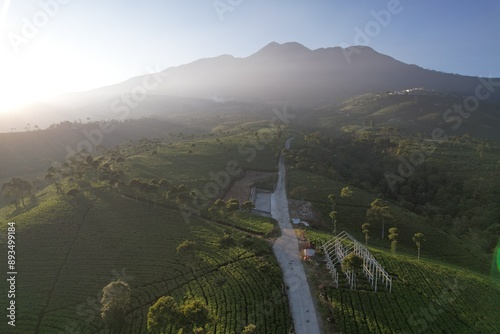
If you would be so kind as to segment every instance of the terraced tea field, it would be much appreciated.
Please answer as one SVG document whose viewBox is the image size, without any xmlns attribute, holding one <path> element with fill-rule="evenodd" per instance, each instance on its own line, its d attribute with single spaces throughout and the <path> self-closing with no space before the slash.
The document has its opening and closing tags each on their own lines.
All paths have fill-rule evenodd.
<svg viewBox="0 0 500 334">
<path fill-rule="evenodd" d="M 18 319 L 16 331 L 26 333 L 105 333 L 100 315 L 100 293 L 103 287 L 111 281 L 119 278 L 127 281 L 133 291 L 122 333 L 146 333 L 146 318 L 149 307 L 161 296 L 170 295 L 178 300 L 199 298 L 205 302 L 215 320 L 209 330 L 214 333 L 239 333 L 243 327 L 251 323 L 256 324 L 258 333 L 285 333 L 292 325 L 285 291 L 280 271 L 270 251 L 270 244 L 255 234 L 244 233 L 236 229 L 193 217 L 186 223 L 180 213 L 121 198 L 114 194 L 104 193 L 93 203 L 88 201 L 86 208 L 74 207 L 65 200 L 47 196 L 38 207 L 15 218 L 18 228 L 17 248 L 18 252 Z M 193 250 L 189 252 L 175 250 L 185 239 L 195 242 Z M 229 234 L 234 242 L 225 248 L 218 243 L 224 234 Z M 2 304 L 6 300 L 2 294 Z"/>
<path fill-rule="evenodd" d="M 339 289 L 333 286 L 330 275 L 322 263 L 319 268 L 312 266 L 321 276 L 321 281 L 317 281 L 317 287 L 324 313 L 324 317 L 332 319 L 331 328 L 337 333 L 404 333 L 408 334 L 433 333 L 497 333 L 500 326 L 500 321 L 498 317 L 500 294 L 500 283 L 491 278 L 462 269 L 453 268 L 441 263 L 436 263 L 425 260 L 418 260 L 414 257 L 402 255 L 393 255 L 386 251 L 370 247 L 370 251 L 393 278 L 392 294 L 384 290 L 375 293 L 360 273 L 357 290 L 350 290 L 342 272 L 339 277 Z M 309 237 L 319 245 L 329 237 L 324 233 L 308 233 Z"/>
</svg>

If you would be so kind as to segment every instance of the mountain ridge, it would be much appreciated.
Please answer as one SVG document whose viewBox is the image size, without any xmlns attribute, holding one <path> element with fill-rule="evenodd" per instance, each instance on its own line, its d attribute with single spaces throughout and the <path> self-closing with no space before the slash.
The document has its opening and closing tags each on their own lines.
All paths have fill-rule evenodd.
<svg viewBox="0 0 500 334">
<path fill-rule="evenodd" d="M 44 127 L 73 115 L 73 120 L 90 118 L 105 119 L 117 119 L 112 110 L 111 104 L 129 95 L 141 93 L 148 96 L 137 96 L 137 106 L 134 106 L 134 118 L 156 115 L 165 115 L 170 108 L 169 98 L 174 97 L 188 99 L 204 99 L 211 102 L 215 96 L 218 101 L 239 101 L 245 103 L 252 103 L 278 105 L 289 105 L 311 110 L 354 96 L 366 93 L 388 91 L 397 91 L 419 87 L 430 90 L 461 95 L 473 95 L 480 78 L 428 70 L 413 64 L 407 64 L 389 56 L 380 53 L 368 46 L 331 47 L 312 50 L 296 42 L 283 43 L 271 42 L 249 56 L 240 58 L 228 55 L 200 59 L 190 63 L 165 69 L 156 73 L 140 75 L 116 84 L 91 90 L 86 92 L 69 94 L 55 99 L 49 104 L 33 106 L 19 111 L 17 117 L 25 125 L 28 120 L 33 124 L 38 124 Z M 156 96 L 154 109 L 146 101 L 152 96 Z M 51 117 L 41 117 L 36 115 L 51 112 Z M 490 99 L 500 99 L 498 93 Z M 146 89 L 146 83 L 155 89 Z M 2 116 L 4 123 L 6 118 Z"/>
</svg>

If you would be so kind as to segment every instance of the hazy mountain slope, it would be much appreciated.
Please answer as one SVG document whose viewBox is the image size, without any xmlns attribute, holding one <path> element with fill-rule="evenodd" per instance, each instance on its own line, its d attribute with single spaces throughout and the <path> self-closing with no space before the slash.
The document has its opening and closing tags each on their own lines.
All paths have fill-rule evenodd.
<svg viewBox="0 0 500 334">
<path fill-rule="evenodd" d="M 443 73 L 427 70 L 414 65 L 409 65 L 377 52 L 368 47 L 355 47 L 356 52 L 347 57 L 348 51 L 339 47 L 313 50 L 308 49 L 297 43 L 289 43 L 283 44 L 271 43 L 256 53 L 246 58 L 236 58 L 225 56 L 202 60 L 173 69 L 167 69 L 162 73 L 166 78 L 160 89 L 162 93 L 202 98 L 209 98 L 216 95 L 239 100 L 266 102 L 285 103 L 312 108 L 334 101 L 339 98 L 371 92 L 421 87 L 432 90 L 462 94 L 471 94 L 479 83 L 477 78 Z"/>
<path fill-rule="evenodd" d="M 280 44 L 273 42 L 248 57 L 238 58 L 227 55 L 203 59 L 181 66 L 169 68 L 161 72 L 135 77 L 121 83 L 81 93 L 70 94 L 59 98 L 48 104 L 33 106 L 17 113 L 16 118 L 17 126 L 10 125 L 0 130 L 7 131 L 12 127 L 23 127 L 27 123 L 54 122 L 69 119 L 137 117 L 168 114 L 179 109 L 179 96 L 184 98 L 182 103 L 195 105 L 209 101 L 221 102 L 233 100 L 255 103 L 287 104 L 303 108 L 315 108 L 359 94 L 422 87 L 429 90 L 465 95 L 472 94 L 479 83 L 478 78 L 438 72 L 424 69 L 415 65 L 409 65 L 377 52 L 368 47 L 358 46 L 347 49 L 336 47 L 311 50 L 297 43 Z M 13 124 L 14 120 L 4 118 L 0 124 Z M 119 112 L 127 108 L 129 113 Z"/>
</svg>

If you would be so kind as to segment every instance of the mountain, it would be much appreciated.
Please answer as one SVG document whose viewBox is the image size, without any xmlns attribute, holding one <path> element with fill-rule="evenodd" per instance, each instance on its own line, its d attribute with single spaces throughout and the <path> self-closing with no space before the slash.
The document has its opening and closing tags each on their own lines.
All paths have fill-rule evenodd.
<svg viewBox="0 0 500 334">
<path fill-rule="evenodd" d="M 345 49 L 338 47 L 311 50 L 298 43 L 279 44 L 274 42 L 269 44 L 251 56 L 244 58 L 236 58 L 226 55 L 208 59 L 203 59 L 186 65 L 168 69 L 161 73 L 166 79 L 159 90 L 162 94 L 188 97 L 209 98 L 215 95 L 242 101 L 268 103 L 285 103 L 307 108 L 316 108 L 339 99 L 370 92 L 407 89 L 418 87 L 450 93 L 471 94 L 479 83 L 477 78 L 437 72 L 406 64 L 379 53 L 368 47 L 359 46 Z M 136 83 L 144 78 L 138 78 L 128 83 Z"/>
<path fill-rule="evenodd" d="M 46 126 L 48 121 L 91 119 L 130 117 L 136 118 L 153 115 L 167 115 L 173 112 L 182 112 L 194 108 L 217 108 L 218 104 L 230 101 L 279 105 L 289 105 L 307 109 L 315 109 L 353 96 L 370 92 L 395 91 L 419 87 L 430 90 L 461 95 L 473 94 L 479 83 L 478 78 L 427 70 L 415 65 L 406 64 L 365 46 L 355 46 L 347 48 L 335 47 L 311 50 L 296 42 L 280 44 L 273 42 L 246 58 L 237 58 L 227 55 L 197 60 L 189 64 L 169 68 L 161 72 L 132 78 L 124 82 L 86 92 L 67 95 L 59 98 L 49 104 L 33 106 L 16 114 L 22 119 L 21 128 L 28 122 Z M 119 112 L 126 109 L 131 113 Z"/>
</svg>

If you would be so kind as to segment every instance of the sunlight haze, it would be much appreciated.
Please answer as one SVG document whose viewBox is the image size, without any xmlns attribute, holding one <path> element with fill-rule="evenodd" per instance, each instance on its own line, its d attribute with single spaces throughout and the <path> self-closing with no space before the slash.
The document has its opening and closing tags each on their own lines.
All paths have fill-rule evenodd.
<svg viewBox="0 0 500 334">
<path fill-rule="evenodd" d="M 242 1 L 221 11 L 212 1 L 196 1 L 188 4 L 178 1 L 150 1 L 143 3 L 112 1 L 108 2 L 55 0 L 33 1 L 4 1 L 2 6 L 5 19 L 1 41 L 0 112 L 12 107 L 70 92 L 84 91 L 120 82 L 131 77 L 147 73 L 146 68 L 166 68 L 188 63 L 200 58 L 213 57 L 223 54 L 245 57 L 272 41 L 283 42 L 296 41 L 312 49 L 324 47 L 364 44 L 404 62 L 444 72 L 482 76 L 499 76 L 497 61 L 500 57 L 495 34 L 499 27 L 500 5 L 494 1 L 475 3 L 464 1 L 453 2 L 453 6 L 426 1 L 411 2 L 363 1 L 355 4 L 339 1 L 309 3 L 295 2 L 285 5 L 260 1 Z M 386 11 L 390 3 L 396 3 L 397 13 L 388 17 L 381 16 L 378 30 L 361 38 L 358 31 L 363 32 L 381 11 Z M 441 48 L 444 42 L 448 48 Z"/>
</svg>

